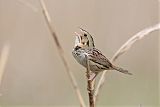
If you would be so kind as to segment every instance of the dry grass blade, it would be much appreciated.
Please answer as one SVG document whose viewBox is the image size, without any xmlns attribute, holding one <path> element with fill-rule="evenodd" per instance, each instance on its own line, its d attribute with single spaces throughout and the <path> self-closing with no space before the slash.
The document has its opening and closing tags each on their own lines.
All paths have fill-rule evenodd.
<svg viewBox="0 0 160 107">
<path fill-rule="evenodd" d="M 114 62 L 117 58 L 129 49 L 130 49 L 131 46 L 137 41 L 141 39 L 145 36 L 152 32 L 153 31 L 160 29 L 160 24 L 156 24 L 156 25 L 150 27 L 143 30 L 139 32 L 128 40 L 126 43 L 122 45 L 119 49 L 114 55 L 111 60 L 112 61 Z"/>
<path fill-rule="evenodd" d="M 0 59 L 0 87 L 1 85 L 2 79 L 5 69 L 8 58 L 10 49 L 10 46 L 7 44 L 3 46 L 5 47 L 2 48 Z"/>
<path fill-rule="evenodd" d="M 156 30 L 159 30 L 160 28 L 160 23 L 159 23 L 155 25 L 147 28 L 139 32 L 133 36 L 125 43 L 124 43 L 114 55 L 111 60 L 111 62 L 117 61 L 116 60 L 118 57 L 119 59 L 119 56 L 123 54 L 130 49 L 133 44 L 137 42 L 135 41 L 137 41 L 143 38 L 150 33 Z M 97 100 L 99 93 L 100 90 L 104 84 L 105 80 L 105 75 L 107 71 L 104 71 L 101 76 L 97 86 L 96 88 L 95 95 L 96 100 Z"/>
<path fill-rule="evenodd" d="M 87 72 L 86 70 L 87 83 L 87 87 L 89 99 L 89 103 L 90 107 L 95 107 L 95 102 L 94 95 L 94 91 L 95 87 L 93 86 L 95 86 L 95 82 L 93 81 L 96 79 L 92 80 L 91 81 L 91 76 L 92 72 L 90 70 L 89 61 L 87 55 L 85 56 L 87 60 L 86 59 L 87 63 L 87 70 L 86 68 Z"/>
<path fill-rule="evenodd" d="M 69 68 L 69 67 L 66 60 L 63 49 L 62 48 L 60 44 L 56 34 L 52 27 L 51 23 L 51 19 L 46 7 L 44 1 L 42 0 L 40 0 L 40 3 L 42 8 L 43 14 L 45 18 L 45 20 L 51 33 L 53 38 L 55 42 L 60 56 L 62 60 L 67 72 L 73 86 L 75 91 L 76 91 L 76 94 L 80 102 L 81 107 L 85 107 L 85 104 L 79 89 L 78 86 L 78 85 L 75 78 L 73 74 Z"/>
</svg>

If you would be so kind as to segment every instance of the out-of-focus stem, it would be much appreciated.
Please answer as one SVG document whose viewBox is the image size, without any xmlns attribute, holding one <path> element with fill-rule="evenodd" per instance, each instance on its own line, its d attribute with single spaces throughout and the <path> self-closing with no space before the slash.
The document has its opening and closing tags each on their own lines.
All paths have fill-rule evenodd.
<svg viewBox="0 0 160 107">
<path fill-rule="evenodd" d="M 66 69 L 66 71 L 69 77 L 73 87 L 74 87 L 74 89 L 79 100 L 81 107 L 85 107 L 85 104 L 79 89 L 78 86 L 78 85 L 74 76 L 72 72 L 69 68 L 68 64 L 66 60 L 66 57 L 65 57 L 63 48 L 62 48 L 60 43 L 59 42 L 57 34 L 55 32 L 52 27 L 51 23 L 51 19 L 49 14 L 45 5 L 44 0 L 39 0 L 41 5 L 44 17 L 48 27 L 55 42 L 60 56 L 64 65 Z"/>
</svg>

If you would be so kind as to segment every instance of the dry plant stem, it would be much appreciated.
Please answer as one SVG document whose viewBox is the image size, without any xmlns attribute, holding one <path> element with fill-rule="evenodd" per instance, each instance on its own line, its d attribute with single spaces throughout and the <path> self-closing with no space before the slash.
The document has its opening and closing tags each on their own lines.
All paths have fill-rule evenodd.
<svg viewBox="0 0 160 107">
<path fill-rule="evenodd" d="M 67 63 L 66 58 L 64 54 L 64 52 L 60 44 L 56 34 L 51 25 L 51 19 L 47 10 L 45 4 L 43 0 L 40 0 L 40 2 L 43 12 L 43 14 L 45 18 L 45 20 L 52 35 L 52 38 L 53 36 L 55 42 L 60 56 L 66 69 L 66 71 L 74 88 L 74 89 L 76 92 L 76 94 L 79 100 L 80 104 L 81 107 L 86 107 L 83 99 L 79 89 L 78 86 L 78 85 L 75 78 L 73 74 L 69 68 L 68 64 Z"/>
<path fill-rule="evenodd" d="M 2 79 L 5 69 L 7 62 L 9 54 L 10 49 L 10 45 L 7 44 L 6 43 L 2 49 L 0 57 L 0 87 L 1 85 Z"/>
<path fill-rule="evenodd" d="M 137 41 L 141 39 L 150 33 L 156 30 L 160 29 L 160 23 L 159 23 L 155 25 L 147 28 L 139 32 L 128 40 L 125 44 L 122 45 L 119 49 L 114 55 L 111 60 L 114 62 L 117 58 L 128 50 L 129 50 L 132 45 Z"/>
<path fill-rule="evenodd" d="M 94 96 L 94 92 L 95 86 L 94 88 L 95 84 L 95 81 L 94 83 L 95 79 L 93 80 L 91 80 L 91 76 L 92 72 L 90 71 L 89 62 L 87 55 L 85 56 L 87 60 L 86 59 L 87 63 L 87 70 L 86 68 L 87 72 L 86 70 L 87 83 L 87 87 L 89 99 L 89 103 L 90 107 L 95 107 L 95 101 Z"/>
<path fill-rule="evenodd" d="M 140 40 L 141 39 L 150 33 L 156 30 L 159 30 L 160 28 L 160 23 L 159 23 L 155 25 L 142 30 L 142 31 L 139 32 L 130 38 L 127 42 L 122 45 L 119 49 L 113 56 L 111 59 L 111 62 L 115 62 L 119 57 L 119 56 L 123 54 L 130 49 L 133 44 L 137 42 L 136 41 Z M 95 98 L 96 102 L 99 94 L 99 92 L 100 90 L 104 84 L 105 80 L 105 75 L 107 71 L 103 71 L 103 72 L 101 76 L 95 91 Z"/>
</svg>

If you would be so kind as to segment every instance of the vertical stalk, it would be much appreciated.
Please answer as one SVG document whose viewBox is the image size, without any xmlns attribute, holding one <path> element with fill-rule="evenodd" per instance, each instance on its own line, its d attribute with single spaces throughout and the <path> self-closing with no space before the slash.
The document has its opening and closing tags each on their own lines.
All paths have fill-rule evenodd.
<svg viewBox="0 0 160 107">
<path fill-rule="evenodd" d="M 95 100 L 94 96 L 95 84 L 95 79 L 93 80 L 91 80 L 91 76 L 92 72 L 90 71 L 89 62 L 87 55 L 85 56 L 86 58 L 87 63 L 86 61 L 87 65 L 87 69 L 86 73 L 87 81 L 87 88 L 88 92 L 89 102 L 90 107 L 95 107 Z"/>
</svg>

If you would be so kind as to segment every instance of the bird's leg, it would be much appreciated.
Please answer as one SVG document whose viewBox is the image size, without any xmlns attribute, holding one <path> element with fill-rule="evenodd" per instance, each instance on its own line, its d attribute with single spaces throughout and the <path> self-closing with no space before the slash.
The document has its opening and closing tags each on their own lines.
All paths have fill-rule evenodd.
<svg viewBox="0 0 160 107">
<path fill-rule="evenodd" d="M 93 71 L 89 80 L 92 81 L 95 79 L 98 73 L 93 73 Z"/>
</svg>

